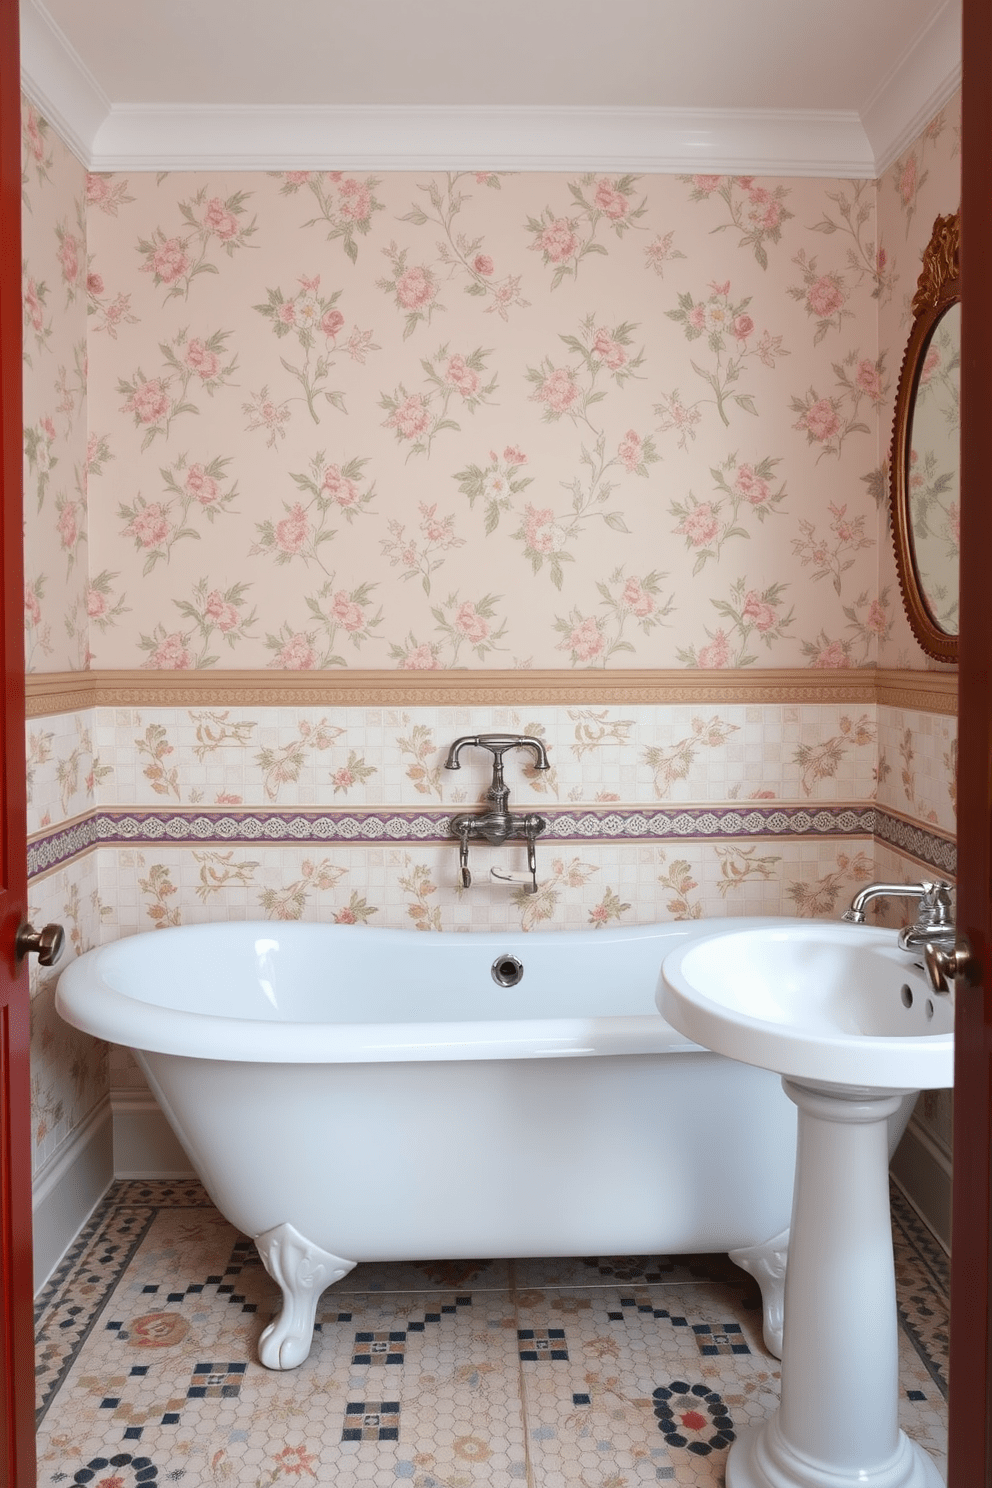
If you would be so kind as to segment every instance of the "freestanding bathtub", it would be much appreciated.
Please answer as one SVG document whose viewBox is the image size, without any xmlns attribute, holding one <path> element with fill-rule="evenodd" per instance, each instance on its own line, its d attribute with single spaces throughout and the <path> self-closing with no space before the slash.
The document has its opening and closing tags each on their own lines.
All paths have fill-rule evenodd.
<svg viewBox="0 0 992 1488">
<path fill-rule="evenodd" d="M 63 1018 L 92 1035 L 132 1047 L 160 1105 L 221 1214 L 255 1241 L 265 1267 L 283 1291 L 283 1309 L 260 1337 L 260 1360 L 270 1368 L 294 1368 L 308 1355 L 319 1294 L 361 1260 L 729 1252 L 763 1287 L 766 1343 L 778 1352 L 795 1155 L 796 1113 L 777 1076 L 704 1051 L 674 1031 L 655 1010 L 654 995 L 661 961 L 679 940 L 769 921 L 730 919 L 576 932 L 461 934 L 294 923 L 218 923 L 142 933 L 89 952 L 70 965 L 59 980 L 56 1005 Z M 912 1109 L 908 1098 L 891 1132 L 893 1147 Z"/>
</svg>

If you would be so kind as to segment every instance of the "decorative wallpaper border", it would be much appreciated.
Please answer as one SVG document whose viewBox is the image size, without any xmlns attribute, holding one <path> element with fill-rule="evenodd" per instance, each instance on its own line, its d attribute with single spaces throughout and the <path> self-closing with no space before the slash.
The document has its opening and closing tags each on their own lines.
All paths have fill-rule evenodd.
<svg viewBox="0 0 992 1488">
<path fill-rule="evenodd" d="M 876 810 L 874 833 L 876 840 L 934 868 L 938 872 L 952 879 L 956 877 L 956 841 L 918 823 L 882 810 Z"/>
<path fill-rule="evenodd" d="M 735 703 L 764 704 L 876 703 L 952 715 L 957 711 L 957 671 L 760 669 L 717 672 L 707 670 L 497 671 L 423 672 L 347 670 L 320 672 L 218 671 L 189 672 L 99 671 L 27 674 L 26 683 L 27 717 L 55 715 L 88 706 L 131 707 L 289 707 L 293 706 L 360 707 L 689 704 Z"/>
<path fill-rule="evenodd" d="M 208 811 L 103 811 L 36 837 L 28 847 L 29 878 L 46 873 L 98 846 L 129 847 L 217 843 L 238 846 L 277 844 L 403 845 L 452 843 L 448 811 Z M 814 808 L 778 804 L 766 807 L 680 806 L 662 810 L 612 807 L 606 810 L 544 811 L 549 826 L 543 841 L 624 842 L 656 845 L 662 840 L 805 837 L 876 837 L 953 877 L 956 866 L 956 844 L 938 833 L 880 810 L 874 805 L 822 805 Z"/>
</svg>

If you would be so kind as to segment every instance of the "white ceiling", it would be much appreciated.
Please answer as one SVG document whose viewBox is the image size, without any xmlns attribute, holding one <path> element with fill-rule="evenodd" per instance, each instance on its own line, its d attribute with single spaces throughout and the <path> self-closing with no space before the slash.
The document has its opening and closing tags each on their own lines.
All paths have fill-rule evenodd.
<svg viewBox="0 0 992 1488">
<path fill-rule="evenodd" d="M 874 175 L 948 97 L 960 77 L 960 0 L 498 0 L 169 0 L 22 0 L 22 66 L 26 90 L 91 168 L 177 168 L 226 164 L 345 166 L 464 165 L 516 168 L 775 168 L 787 173 Z"/>
</svg>

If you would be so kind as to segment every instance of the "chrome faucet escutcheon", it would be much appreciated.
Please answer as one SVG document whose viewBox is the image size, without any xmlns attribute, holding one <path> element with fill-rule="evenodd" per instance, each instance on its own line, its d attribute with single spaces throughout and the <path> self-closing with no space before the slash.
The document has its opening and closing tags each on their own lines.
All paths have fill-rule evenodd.
<svg viewBox="0 0 992 1488">
<path fill-rule="evenodd" d="M 459 769 L 461 751 L 468 747 L 484 748 L 493 754 L 492 781 L 486 796 L 488 809 L 480 813 L 460 813 L 452 818 L 449 829 L 460 841 L 460 879 L 462 887 L 468 888 L 472 881 L 469 864 L 469 841 L 475 837 L 497 846 L 510 839 L 526 841 L 527 846 L 528 875 L 524 882 L 527 892 L 537 893 L 536 862 L 536 838 L 547 829 L 546 819 L 536 813 L 514 813 L 509 810 L 509 791 L 504 778 L 503 756 L 509 750 L 524 748 L 532 750 L 535 756 L 534 769 L 545 770 L 551 768 L 546 749 L 541 740 L 533 736 L 493 733 L 459 737 L 451 746 L 445 764 L 446 769 Z M 510 882 L 519 881 L 494 869 L 491 876 Z"/>
</svg>

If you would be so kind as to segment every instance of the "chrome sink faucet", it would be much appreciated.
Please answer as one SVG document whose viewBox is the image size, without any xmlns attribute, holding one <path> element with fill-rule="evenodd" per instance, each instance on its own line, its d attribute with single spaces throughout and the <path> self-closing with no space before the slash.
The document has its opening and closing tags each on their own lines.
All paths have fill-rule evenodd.
<svg viewBox="0 0 992 1488">
<path fill-rule="evenodd" d="M 479 747 L 489 750 L 493 756 L 492 781 L 486 797 L 490 807 L 482 813 L 461 813 L 451 818 L 450 831 L 460 839 L 460 877 L 462 887 L 470 887 L 472 880 L 468 864 L 470 839 L 477 838 L 497 846 L 512 838 L 527 842 L 529 876 L 525 882 L 526 892 L 537 893 L 535 839 L 548 828 L 546 819 L 536 813 L 514 813 L 509 810 L 509 789 L 504 780 L 503 757 L 508 750 L 524 747 L 534 751 L 536 769 L 547 770 L 550 764 L 545 746 L 537 737 L 496 733 L 460 737 L 451 745 L 445 764 L 446 769 L 460 769 L 460 753 L 467 747 Z M 493 869 L 492 876 L 511 882 L 518 881 Z"/>
<path fill-rule="evenodd" d="M 855 924 L 865 924 L 865 908 L 871 900 L 880 896 L 917 899 L 916 920 L 898 930 L 897 944 L 901 950 L 922 953 L 928 978 L 935 992 L 949 992 L 949 983 L 958 973 L 954 968 L 957 946 L 956 930 L 951 913 L 950 885 L 940 880 L 913 884 L 873 884 L 860 891 L 854 898 L 850 907 L 842 916 L 843 921 Z"/>
</svg>

